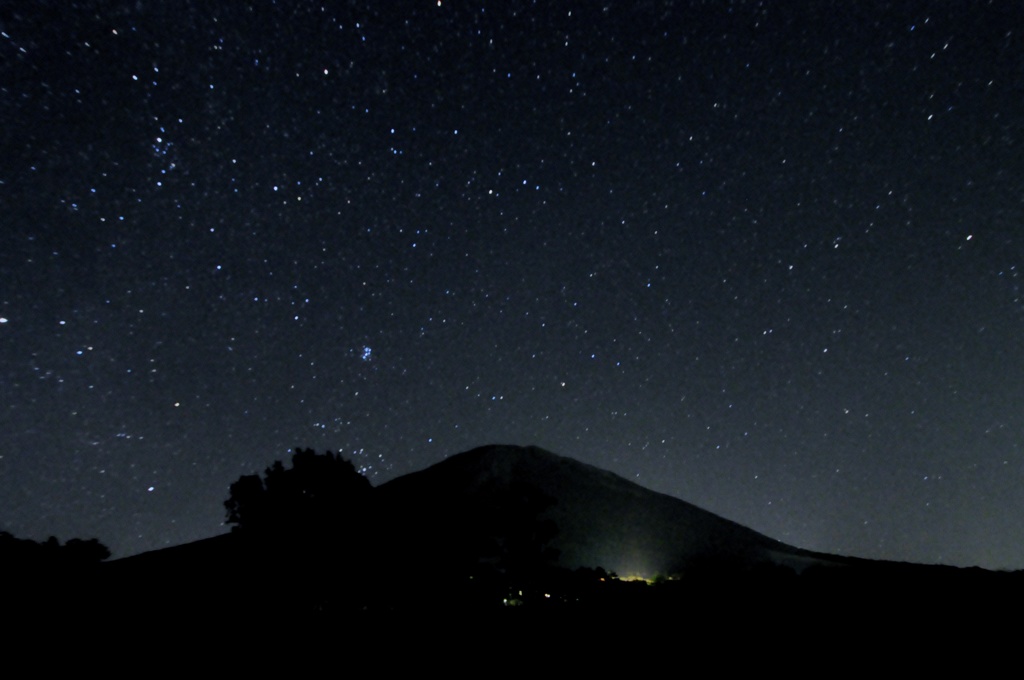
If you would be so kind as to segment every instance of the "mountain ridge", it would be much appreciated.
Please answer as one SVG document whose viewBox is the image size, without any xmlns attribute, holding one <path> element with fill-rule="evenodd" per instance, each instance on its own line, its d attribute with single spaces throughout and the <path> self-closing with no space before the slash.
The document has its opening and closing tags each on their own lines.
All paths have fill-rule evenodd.
<svg viewBox="0 0 1024 680">
<path fill-rule="evenodd" d="M 827 558 L 786 544 L 672 496 L 654 491 L 609 471 L 538 447 L 496 444 L 478 447 L 449 457 L 422 470 L 399 477 L 378 487 L 386 502 L 405 504 L 429 516 L 430 498 L 441 496 L 458 507 L 454 514 L 474 515 L 487 503 L 487 494 L 519 484 L 555 501 L 542 516 L 553 521 L 559 529 L 552 543 L 560 552 L 559 565 L 570 568 L 600 566 L 620 573 L 650 577 L 656 574 L 680 573 L 709 562 L 751 565 L 766 562 L 794 567 Z M 434 518 L 430 521 L 451 521 Z"/>
</svg>

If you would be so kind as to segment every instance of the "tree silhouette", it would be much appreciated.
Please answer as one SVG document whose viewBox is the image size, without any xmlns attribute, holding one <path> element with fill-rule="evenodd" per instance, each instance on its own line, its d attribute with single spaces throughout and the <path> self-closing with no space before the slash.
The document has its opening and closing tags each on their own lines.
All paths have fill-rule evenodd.
<svg viewBox="0 0 1024 680">
<path fill-rule="evenodd" d="M 94 538 L 86 540 L 74 538 L 61 545 L 57 538 L 52 536 L 44 542 L 38 542 L 27 539 L 19 539 L 5 531 L 0 533 L 0 562 L 6 569 L 45 570 L 58 568 L 65 569 L 82 569 L 95 565 L 109 558 L 111 554 L 108 548 Z"/>
<path fill-rule="evenodd" d="M 73 538 L 66 541 L 63 547 L 64 558 L 66 562 L 72 565 L 87 565 L 99 563 L 107 559 L 111 556 L 110 550 L 96 538 L 88 539 Z"/>
<path fill-rule="evenodd" d="M 230 497 L 225 503 L 228 523 L 235 525 L 232 529 L 245 532 L 297 536 L 328 532 L 351 518 L 352 511 L 366 503 L 373 488 L 368 480 L 358 472 L 350 461 L 328 451 L 323 455 L 316 454 L 312 449 L 297 448 L 292 458 L 292 468 L 286 468 L 280 460 L 267 468 L 262 479 L 256 475 L 243 476 L 230 486 Z"/>
<path fill-rule="evenodd" d="M 74 615 L 96 616 L 106 604 L 102 602 L 105 581 L 100 563 L 110 557 L 110 551 L 96 539 L 70 539 L 62 545 L 55 536 L 41 542 L 18 538 L 5 531 L 0 531 L 0 571 L 6 585 L 2 605 L 5 618 L 29 629 L 37 627 L 29 621 L 37 621 L 40 626 L 49 626 L 56 620 L 70 620 Z"/>
<path fill-rule="evenodd" d="M 227 520 L 247 551 L 247 561 L 232 574 L 236 582 L 262 586 L 272 580 L 275 587 L 263 590 L 259 601 L 262 611 L 284 615 L 330 611 L 355 610 L 366 604 L 369 594 L 354 586 L 371 573 L 379 562 L 375 545 L 377 524 L 373 510 L 373 490 L 369 481 L 357 471 L 351 462 L 329 451 L 320 456 L 311 449 L 297 448 L 290 467 L 277 460 L 262 475 L 245 475 L 230 486 L 230 494 L 225 504 Z"/>
</svg>

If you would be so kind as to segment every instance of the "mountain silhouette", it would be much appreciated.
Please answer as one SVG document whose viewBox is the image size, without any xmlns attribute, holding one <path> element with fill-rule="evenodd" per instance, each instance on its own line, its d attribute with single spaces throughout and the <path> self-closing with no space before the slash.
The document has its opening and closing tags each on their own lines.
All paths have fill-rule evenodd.
<svg viewBox="0 0 1024 680">
<path fill-rule="evenodd" d="M 434 526 L 451 541 L 452 537 L 481 531 L 476 518 L 489 516 L 497 498 L 502 502 L 525 497 L 545 500 L 539 519 L 552 522 L 557 529 L 550 541 L 559 566 L 571 568 L 599 566 L 622 575 L 676 574 L 714 565 L 750 566 L 765 563 L 798 567 L 830 559 L 826 556 L 792 547 L 671 496 L 655 492 L 602 469 L 532 446 L 491 445 L 458 454 L 423 470 L 402 476 L 380 486 L 378 492 L 385 505 L 403 508 L 423 532 Z"/>
<path fill-rule="evenodd" d="M 460 613 L 466 636 L 489 630 L 483 621 L 533 630 L 533 625 L 546 620 L 552 633 L 569 618 L 543 618 L 555 611 L 601 627 L 623 618 L 687 614 L 678 620 L 688 631 L 732 627 L 738 620 L 761 621 L 764 613 L 815 634 L 814 622 L 841 614 L 845 625 L 889 611 L 898 624 L 932 625 L 951 608 L 982 617 L 984 604 L 1022 592 L 1020 575 L 826 555 L 787 545 L 686 502 L 639 486 L 610 472 L 536 447 L 491 445 L 462 453 L 374 488 L 333 523 L 318 524 L 313 534 L 297 528 L 295 541 L 274 533 L 240 531 L 105 563 L 63 603 L 63 611 L 162 625 L 182 618 L 226 623 L 250 634 L 261 634 L 270 621 L 285 621 L 296 630 L 312 630 L 326 622 L 349 622 L 369 640 L 403 620 L 412 631 L 432 624 L 437 612 Z M 652 585 L 606 577 L 609 570 L 623 577 L 664 575 Z M 18 612 L 26 617 L 40 610 L 31 599 Z"/>
</svg>

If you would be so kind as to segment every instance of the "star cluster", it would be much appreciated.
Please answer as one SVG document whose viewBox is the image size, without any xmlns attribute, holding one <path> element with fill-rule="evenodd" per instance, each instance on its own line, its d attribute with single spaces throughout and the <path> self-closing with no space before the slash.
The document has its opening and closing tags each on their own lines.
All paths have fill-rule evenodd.
<svg viewBox="0 0 1024 680">
<path fill-rule="evenodd" d="M 144 4 L 108 1 L 27 8 L 0 16 L 0 386 L 0 528 L 24 537 L 98 537 L 120 556 L 219 533 L 228 484 L 301 446 L 341 451 L 377 484 L 485 442 L 531 443 L 603 467 L 800 547 L 872 557 L 1006 568 L 1024 568 L 1024 451 L 1024 276 L 1024 109 L 1019 8 L 1013 3 L 581 3 L 206 3 Z"/>
</svg>

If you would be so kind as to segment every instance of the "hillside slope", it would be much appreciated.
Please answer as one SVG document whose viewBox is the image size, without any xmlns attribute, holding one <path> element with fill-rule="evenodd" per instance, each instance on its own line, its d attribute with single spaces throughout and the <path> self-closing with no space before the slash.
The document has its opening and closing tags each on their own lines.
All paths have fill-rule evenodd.
<svg viewBox="0 0 1024 680">
<path fill-rule="evenodd" d="M 422 527 L 443 527 L 443 531 L 469 531 L 469 526 L 451 526 L 483 514 L 496 503 L 526 497 L 545 499 L 540 518 L 552 520 L 558 529 L 551 543 L 559 552 L 559 564 L 570 568 L 600 566 L 623 575 L 634 574 L 647 576 L 681 572 L 702 564 L 774 562 L 792 564 L 815 559 L 813 554 L 786 545 L 678 499 L 645 488 L 612 473 L 539 448 L 497 445 L 481 447 L 449 458 L 426 469 L 396 479 L 378 488 L 385 503 L 403 508 Z"/>
</svg>

